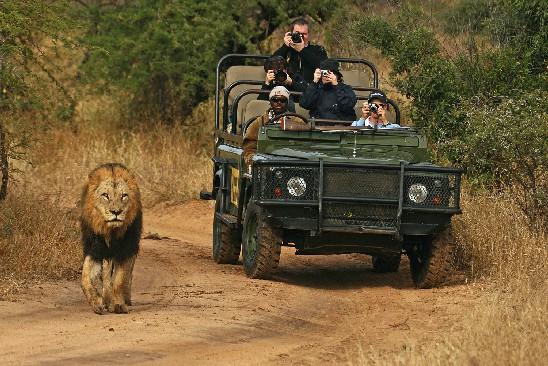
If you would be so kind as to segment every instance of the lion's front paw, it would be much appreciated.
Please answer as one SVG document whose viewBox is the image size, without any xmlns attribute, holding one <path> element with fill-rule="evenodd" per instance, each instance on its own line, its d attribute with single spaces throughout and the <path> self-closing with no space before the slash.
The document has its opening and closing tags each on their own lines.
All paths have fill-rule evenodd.
<svg viewBox="0 0 548 366">
<path fill-rule="evenodd" d="M 129 311 L 128 307 L 124 304 L 114 304 L 114 313 L 119 313 L 117 314 L 124 313 L 129 313 Z"/>
<path fill-rule="evenodd" d="M 102 302 L 98 302 L 98 303 L 91 304 L 91 306 L 93 310 L 96 314 L 102 315 L 106 314 L 108 310 Z"/>
</svg>

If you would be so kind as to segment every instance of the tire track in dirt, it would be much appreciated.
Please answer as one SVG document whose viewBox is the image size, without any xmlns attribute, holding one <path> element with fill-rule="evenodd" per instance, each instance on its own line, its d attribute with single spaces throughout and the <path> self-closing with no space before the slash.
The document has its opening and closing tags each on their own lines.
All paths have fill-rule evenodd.
<svg viewBox="0 0 548 366">
<path fill-rule="evenodd" d="M 270 281 L 246 279 L 241 265 L 216 265 L 210 255 L 213 205 L 209 202 L 193 201 L 181 206 L 157 207 L 145 212 L 145 232 L 158 233 L 164 240 L 143 240 L 135 271 L 133 296 L 134 304 L 129 315 L 94 315 L 85 303 L 78 282 L 46 284 L 32 288 L 15 302 L 0 302 L 0 364 L 26 365 L 125 364 L 167 365 L 174 364 L 197 365 L 311 365 L 340 363 L 357 357 L 359 350 L 375 349 L 388 352 L 401 349 L 410 340 L 426 341 L 435 339 L 455 325 L 475 298 L 474 292 L 463 286 L 453 286 L 435 290 L 415 290 L 410 279 L 408 264 L 405 260 L 398 274 L 377 274 L 372 271 L 369 257 L 361 255 L 311 256 L 294 256 L 292 248 L 283 248 L 279 269 Z"/>
</svg>

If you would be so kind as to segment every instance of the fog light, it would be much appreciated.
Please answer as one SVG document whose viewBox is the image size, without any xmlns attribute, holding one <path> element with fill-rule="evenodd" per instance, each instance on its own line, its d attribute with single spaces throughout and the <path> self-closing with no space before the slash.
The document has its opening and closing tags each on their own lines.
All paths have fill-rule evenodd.
<svg viewBox="0 0 548 366">
<path fill-rule="evenodd" d="M 428 190 L 427 189 L 424 185 L 419 183 L 416 183 L 411 185 L 408 191 L 408 196 L 411 201 L 415 203 L 423 203 L 426 199 L 428 194 Z"/>
<path fill-rule="evenodd" d="M 287 188 L 289 193 L 293 196 L 298 197 L 302 196 L 305 192 L 306 190 L 306 183 L 303 177 L 292 177 L 288 180 L 287 184 Z"/>
</svg>

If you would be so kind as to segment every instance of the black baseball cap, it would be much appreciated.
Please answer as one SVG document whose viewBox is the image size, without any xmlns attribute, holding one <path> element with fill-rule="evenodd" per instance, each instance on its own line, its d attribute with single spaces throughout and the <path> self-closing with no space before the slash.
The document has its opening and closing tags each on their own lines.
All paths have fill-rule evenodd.
<svg viewBox="0 0 548 366">
<path fill-rule="evenodd" d="M 323 70 L 329 70 L 335 72 L 339 72 L 339 62 L 333 59 L 327 59 L 325 60 L 324 60 L 320 63 L 319 68 Z"/>
<path fill-rule="evenodd" d="M 374 91 L 370 93 L 368 97 L 368 103 L 375 99 L 379 100 L 384 104 L 388 103 L 387 102 L 387 98 L 385 94 L 383 92 L 379 91 Z"/>
</svg>

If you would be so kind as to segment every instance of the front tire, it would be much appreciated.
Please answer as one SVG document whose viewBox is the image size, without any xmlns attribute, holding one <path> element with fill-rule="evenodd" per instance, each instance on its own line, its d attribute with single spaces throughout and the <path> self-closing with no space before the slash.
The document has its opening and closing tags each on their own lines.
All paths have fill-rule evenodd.
<svg viewBox="0 0 548 366">
<path fill-rule="evenodd" d="M 281 234 L 280 230 L 273 228 L 266 222 L 263 209 L 250 201 L 247 208 L 244 221 L 242 242 L 243 252 L 243 264 L 246 275 L 250 278 L 266 278 L 270 274 L 275 271 L 278 265 L 281 251 Z"/>
<path fill-rule="evenodd" d="M 408 251 L 412 278 L 417 288 L 431 288 L 440 286 L 446 281 L 451 271 L 452 251 L 454 244 L 451 227 L 450 226 L 443 231 L 432 238 L 421 240 L 414 244 L 412 249 Z"/>
<path fill-rule="evenodd" d="M 213 240 L 212 255 L 215 262 L 219 264 L 237 264 L 240 253 L 241 244 L 237 230 L 231 228 L 217 217 L 217 214 L 222 214 L 221 202 L 222 198 L 222 191 L 219 189 L 216 196 L 215 213 L 213 224 Z"/>
</svg>

